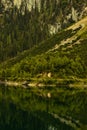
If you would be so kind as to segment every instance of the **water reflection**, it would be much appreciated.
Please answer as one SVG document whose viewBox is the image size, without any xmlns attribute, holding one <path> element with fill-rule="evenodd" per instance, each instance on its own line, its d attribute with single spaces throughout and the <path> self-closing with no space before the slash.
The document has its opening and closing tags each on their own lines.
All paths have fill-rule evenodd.
<svg viewBox="0 0 87 130">
<path fill-rule="evenodd" d="M 85 89 L 85 91 L 81 91 L 73 90 L 72 91 L 68 90 L 64 91 L 59 89 L 55 91 L 53 90 L 51 90 L 52 96 L 51 98 L 46 98 L 48 97 L 44 96 L 43 97 L 44 93 L 48 93 L 48 90 L 44 91 L 45 90 L 31 90 L 19 88 L 9 87 L 4 86 L 0 86 L 0 130 L 73 130 L 77 129 L 78 130 L 84 128 L 84 130 L 86 130 L 87 118 L 86 113 L 87 115 L 87 93 Z"/>
</svg>

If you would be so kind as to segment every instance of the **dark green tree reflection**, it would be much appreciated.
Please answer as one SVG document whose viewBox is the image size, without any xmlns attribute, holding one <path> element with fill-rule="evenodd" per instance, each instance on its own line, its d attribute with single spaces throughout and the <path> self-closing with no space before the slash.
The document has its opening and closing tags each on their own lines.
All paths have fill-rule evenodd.
<svg viewBox="0 0 87 130">
<path fill-rule="evenodd" d="M 0 86 L 0 130 L 72 130 L 79 129 L 82 127 L 86 128 L 87 118 L 85 115 L 87 111 L 87 97 L 86 99 L 87 93 L 85 92 L 72 92 L 74 93 L 73 97 L 69 90 L 63 91 L 62 90 L 62 94 L 60 90 L 54 92 L 52 89 L 52 98 L 50 98 L 50 99 L 41 95 L 44 90 L 40 90 L 42 91 L 41 93 L 35 90 L 31 90 L 19 88 L 9 87 L 4 86 Z M 75 122 L 78 120 L 79 120 L 79 122 Z M 78 104 L 75 103 L 79 102 L 78 103 Z"/>
</svg>

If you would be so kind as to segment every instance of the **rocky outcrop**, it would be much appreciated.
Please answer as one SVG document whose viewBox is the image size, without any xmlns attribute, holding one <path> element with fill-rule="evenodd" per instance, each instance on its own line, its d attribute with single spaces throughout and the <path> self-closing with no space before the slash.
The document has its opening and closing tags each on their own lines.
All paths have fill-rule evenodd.
<svg viewBox="0 0 87 130">
<path fill-rule="evenodd" d="M 65 28 L 70 25 L 74 22 L 74 23 L 80 20 L 85 16 L 87 16 L 87 0 L 80 1 L 76 0 L 55 0 L 55 2 L 52 0 L 46 1 L 48 0 L 29 0 L 29 3 L 27 0 L 23 1 L 23 0 L 14 0 L 14 5 L 17 5 L 19 9 L 20 4 L 21 6 L 21 1 L 26 5 L 26 2 L 29 10 L 30 10 L 36 6 L 38 8 L 39 12 L 42 12 L 38 15 L 40 15 L 40 19 L 41 23 L 49 25 L 48 26 L 48 27 L 50 34 L 54 34 L 61 30 L 63 28 Z M 6 5 L 5 10 L 7 7 L 7 5 L 5 4 Z M 7 3 L 6 1 L 5 3 Z"/>
<path fill-rule="evenodd" d="M 53 25 L 51 24 L 49 24 L 49 30 L 51 34 L 54 34 L 61 30 L 63 28 L 65 28 L 74 22 L 74 23 L 80 20 L 84 17 L 87 16 L 87 7 L 85 4 L 82 9 L 83 10 L 78 10 L 78 6 L 76 10 L 73 5 L 72 9 L 71 7 L 71 12 L 64 16 L 64 18 L 62 22 L 61 24 L 61 22 L 57 20 L 58 21 L 55 21 Z"/>
</svg>

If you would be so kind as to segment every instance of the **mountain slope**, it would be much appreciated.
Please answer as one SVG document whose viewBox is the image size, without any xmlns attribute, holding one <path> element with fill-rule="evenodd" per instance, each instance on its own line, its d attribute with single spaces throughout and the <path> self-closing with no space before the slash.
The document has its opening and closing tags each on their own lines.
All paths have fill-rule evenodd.
<svg viewBox="0 0 87 130">
<path fill-rule="evenodd" d="M 87 0 L 79 0 L 81 1 L 75 0 L 51 0 L 17 0 L 15 4 L 15 0 L 1 0 L 0 3 L 0 62 L 1 62 L 16 56 L 20 53 L 31 48 L 36 45 L 37 45 L 44 40 L 46 40 L 54 34 L 55 34 L 61 30 L 69 26 L 86 16 L 87 16 Z"/>
<path fill-rule="evenodd" d="M 7 61 L 2 63 L 0 66 L 1 70 L 0 71 L 0 78 L 3 79 L 7 79 L 14 80 L 18 79 L 20 80 L 24 79 L 28 79 L 32 77 L 44 77 L 63 78 L 68 78 L 72 77 L 83 78 L 87 78 L 87 59 L 86 61 L 87 55 L 87 17 L 86 17 L 80 21 L 72 26 L 56 34 L 50 38 L 48 40 L 44 41 L 37 46 L 34 47 L 30 50 L 24 52 L 18 55 L 18 56 Z"/>
</svg>

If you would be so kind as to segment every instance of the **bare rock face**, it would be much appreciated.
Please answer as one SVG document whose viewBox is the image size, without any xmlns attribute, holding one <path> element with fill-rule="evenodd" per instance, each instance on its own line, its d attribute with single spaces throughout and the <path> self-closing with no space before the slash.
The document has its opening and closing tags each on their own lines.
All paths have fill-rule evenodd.
<svg viewBox="0 0 87 130">
<path fill-rule="evenodd" d="M 65 28 L 73 23 L 74 23 L 80 20 L 84 17 L 87 16 L 87 0 L 79 0 L 81 1 L 75 0 L 55 0 L 55 3 L 54 0 L 14 0 L 14 5 L 15 5 L 19 8 L 24 1 L 24 4 L 27 3 L 28 9 L 31 10 L 33 6 L 34 9 L 36 5 L 40 13 L 41 23 L 49 25 L 48 26 L 48 27 L 50 34 L 54 34 L 61 30 L 63 28 Z M 5 3 L 9 3 L 10 0 L 4 1 L 6 0 L 2 0 L 4 3 L 6 7 L 8 5 Z M 45 22 L 43 21 L 44 17 L 46 18 Z M 2 17 L 2 14 L 0 14 L 0 17 Z M 43 12 L 42 10 L 43 7 Z"/>
<path fill-rule="evenodd" d="M 71 8 L 71 12 L 64 16 L 62 23 L 59 21 L 55 21 L 53 25 L 49 25 L 51 35 L 52 34 L 53 34 L 59 31 L 63 28 L 65 28 L 70 25 L 70 24 L 74 22 L 74 23 L 80 20 L 84 17 L 87 16 L 87 6 L 85 6 L 87 5 L 83 6 L 82 10 L 75 9 L 74 7 Z"/>
</svg>

